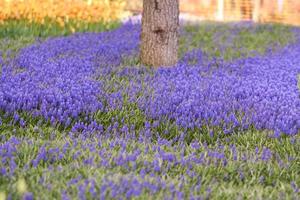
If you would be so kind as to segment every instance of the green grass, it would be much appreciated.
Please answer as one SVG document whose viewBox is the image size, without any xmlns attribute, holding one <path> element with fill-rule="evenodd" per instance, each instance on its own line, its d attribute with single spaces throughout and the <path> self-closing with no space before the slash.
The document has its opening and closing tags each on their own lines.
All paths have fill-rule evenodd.
<svg viewBox="0 0 300 200">
<path fill-rule="evenodd" d="M 20 37 L 40 37 L 42 38 L 52 36 L 59 36 L 63 35 L 63 36 L 72 34 L 72 28 L 76 28 L 76 32 L 99 32 L 116 28 L 121 24 L 119 22 L 103 23 L 104 22 L 91 23 L 87 23 L 83 21 L 70 21 L 66 23 L 64 27 L 61 27 L 58 23 L 53 21 L 49 19 L 46 19 L 44 24 L 34 22 L 30 22 L 26 20 L 8 20 L 4 22 L 4 23 L 0 25 L 0 38 L 12 38 L 17 39 Z"/>
<path fill-rule="evenodd" d="M 294 42 L 295 38 L 289 26 L 277 24 L 254 25 L 248 26 L 244 24 L 234 25 L 228 24 L 204 22 L 197 26 L 191 25 L 184 27 L 183 34 L 179 41 L 180 49 L 180 56 L 183 56 L 186 51 L 200 48 L 203 52 L 211 58 L 220 57 L 226 60 L 231 60 L 243 57 L 247 57 L 261 55 L 267 52 L 268 50 L 275 51 L 288 44 Z M 235 31 L 235 35 L 231 34 Z"/>
<path fill-rule="evenodd" d="M 300 74 L 298 74 L 298 84 L 297 84 L 300 91 Z"/>
<path fill-rule="evenodd" d="M 140 143 L 135 140 L 129 140 L 126 147 L 126 152 L 131 152 L 137 148 L 143 151 L 146 146 L 150 147 L 149 153 L 146 154 L 142 153 L 137 162 L 137 169 L 133 170 L 113 165 L 113 159 L 120 153 L 120 146 L 110 149 L 110 143 L 116 140 L 111 138 L 104 139 L 96 135 L 90 139 L 82 140 L 80 138 L 72 139 L 68 136 L 65 136 L 66 132 L 62 132 L 52 128 L 44 127 L 39 127 L 38 131 L 34 131 L 29 128 L 24 130 L 16 125 L 13 133 L 5 135 L 8 138 L 13 136 L 19 138 L 22 142 L 17 146 L 18 152 L 16 162 L 18 166 L 14 176 L 10 179 L 0 177 L 0 191 L 12 192 L 14 200 L 20 197 L 15 186 L 19 180 L 24 178 L 29 191 L 31 191 L 42 199 L 60 199 L 60 191 L 67 190 L 75 199 L 77 195 L 77 190 L 75 186 L 67 188 L 67 183 L 72 179 L 80 176 L 84 179 L 94 178 L 99 185 L 103 177 L 108 174 L 112 174 L 115 182 L 119 178 L 128 176 L 131 174 L 138 175 L 139 169 L 143 169 L 143 162 L 146 160 L 150 162 L 155 158 L 155 151 L 151 150 L 154 146 L 159 145 L 154 141 L 147 143 Z M 297 198 L 293 192 L 290 183 L 296 180 L 299 186 L 300 176 L 299 165 L 300 139 L 298 135 L 293 138 L 285 137 L 280 140 L 276 139 L 271 139 L 265 132 L 251 131 L 234 134 L 222 139 L 218 139 L 213 143 L 200 142 L 200 149 L 195 150 L 190 146 L 186 146 L 185 151 L 185 156 L 189 155 L 193 152 L 199 154 L 203 153 L 206 164 L 194 166 L 196 174 L 201 174 L 202 188 L 197 192 L 202 195 L 205 194 L 207 188 L 211 188 L 212 192 L 210 196 L 214 199 L 226 199 L 242 197 L 248 199 L 277 199 L 282 192 L 285 195 L 283 199 Z M 62 149 L 65 144 L 74 145 L 75 140 L 78 143 L 75 148 L 68 149 L 65 154 L 63 160 L 53 161 L 42 161 L 37 168 L 31 167 L 27 170 L 22 170 L 25 165 L 30 165 L 30 161 L 36 158 L 38 152 L 42 145 L 46 145 L 46 149 L 57 148 Z M 112 154 L 108 158 L 111 167 L 107 168 L 97 168 L 96 165 L 85 165 L 83 161 L 94 155 L 94 163 L 101 163 L 101 158 L 96 152 L 105 149 Z M 180 183 L 180 177 L 188 172 L 188 166 L 184 166 L 176 167 L 174 166 L 169 169 L 165 179 L 167 182 Z M 219 150 L 222 144 L 228 162 L 226 166 L 222 166 L 222 163 L 208 156 L 208 150 Z M 261 151 L 265 147 L 270 148 L 274 154 L 269 161 L 264 162 L 262 161 L 254 162 L 255 159 L 261 157 L 255 153 L 257 148 Z M 166 146 L 160 146 L 167 152 L 174 152 L 178 148 L 177 155 L 179 158 L 181 151 L 178 143 L 170 147 Z M 196 177 L 187 177 L 185 186 L 187 191 L 196 181 Z M 237 156 L 236 162 L 230 148 L 232 144 L 236 144 Z M 155 199 L 162 197 L 166 194 L 164 190 L 152 197 Z M 283 168 L 277 164 L 279 158 L 288 165 Z M 77 151 L 81 153 L 75 160 L 73 156 Z M 288 157 L 295 157 L 294 161 L 288 161 Z M 96 151 L 91 151 L 89 148 L 95 146 Z M 297 140 L 296 143 L 291 142 L 291 138 Z M 155 181 L 149 175 L 148 180 Z M 144 197 L 150 195 L 145 191 Z M 57 154 L 53 153 L 48 156 L 50 157 Z M 240 173 L 243 173 L 243 178 L 240 177 Z M 49 165 L 54 168 L 49 170 Z M 52 138 L 47 137 L 52 134 Z M 262 182 L 261 177 L 265 177 Z M 243 160 L 244 155 L 247 159 Z M 44 178 L 41 184 L 41 178 Z M 97 145 L 101 142 L 101 146 Z M 157 176 L 161 176 L 158 172 Z M 82 179 L 79 183 L 83 183 Z"/>
<path fill-rule="evenodd" d="M 110 148 L 111 142 L 123 137 L 121 133 L 117 138 L 111 137 L 104 137 L 96 134 L 84 140 L 79 136 L 73 140 L 68 133 L 70 128 L 52 127 L 48 124 L 23 113 L 28 125 L 24 129 L 17 124 L 9 124 L 9 119 L 4 120 L 0 130 L 0 144 L 15 136 L 20 142 L 17 148 L 15 161 L 17 165 L 15 175 L 9 178 L 0 176 L 0 200 L 3 195 L 11 194 L 12 199 L 19 199 L 23 196 L 18 190 L 18 186 L 24 179 L 27 191 L 33 192 L 38 199 L 60 199 L 62 191 L 67 190 L 69 195 L 76 200 L 78 192 L 77 186 L 84 183 L 84 179 L 94 179 L 99 186 L 105 176 L 117 183 L 120 179 L 132 175 L 139 176 L 140 170 L 144 168 L 144 161 L 154 161 L 156 152 L 153 148 L 159 146 L 167 152 L 174 152 L 179 159 L 183 148 L 179 142 L 169 146 L 159 144 L 155 137 L 150 143 L 140 142 L 136 139 L 128 139 L 126 146 L 126 152 L 132 152 L 138 148 L 143 152 L 149 146 L 149 153 L 143 153 L 138 159 L 136 169 L 129 165 L 128 169 L 114 164 L 113 160 L 120 152 L 120 145 Z M 193 166 L 195 173 L 201 175 L 201 186 L 193 195 L 208 196 L 212 199 L 299 199 L 299 194 L 295 193 L 291 185 L 292 180 L 300 186 L 300 134 L 292 137 L 283 136 L 279 139 L 271 138 L 268 131 L 259 131 L 252 129 L 245 131 L 237 131 L 231 135 L 222 134 L 209 136 L 209 126 L 202 129 L 188 130 L 184 143 L 184 158 L 194 153 L 198 156 L 203 154 L 205 161 L 205 165 Z M 222 57 L 227 60 L 248 56 L 265 53 L 270 45 L 274 51 L 294 40 L 288 27 L 278 25 L 272 26 L 268 25 L 260 26 L 253 30 L 249 28 L 239 30 L 225 50 L 220 50 L 218 45 L 229 40 L 231 26 L 220 24 L 204 24 L 199 26 L 190 26 L 185 28 L 188 35 L 180 38 L 180 49 L 181 53 L 200 47 L 208 55 Z M 22 22 L 7 23 L 5 28 L 0 30 L 0 48 L 5 59 L 16 54 L 20 48 L 34 42 L 36 37 L 44 37 L 70 34 L 67 30 L 54 29 L 33 25 L 31 29 L 26 27 L 26 23 Z M 127 95 L 122 93 L 124 101 L 122 108 L 95 113 L 95 119 L 107 128 L 112 122 L 118 120 L 120 124 L 129 126 L 135 124 L 135 136 L 144 129 L 145 121 L 153 122 L 153 119 L 148 119 L 143 111 L 139 109 L 135 102 L 130 102 Z M 186 175 L 184 190 L 188 195 L 190 190 L 197 182 L 197 177 L 187 176 L 189 166 L 171 166 L 166 175 L 160 173 L 154 173 L 155 176 L 162 176 L 167 183 L 175 183 L 178 187 L 182 175 Z M 48 150 L 55 148 L 63 149 L 65 145 L 76 146 L 73 148 L 69 148 L 64 155 L 63 159 L 54 161 L 49 160 L 40 162 L 36 168 L 32 166 L 31 161 L 35 159 L 43 145 Z M 131 80 L 130 77 L 120 77 L 115 72 L 109 77 L 99 77 L 101 81 L 106 81 L 106 90 L 112 92 L 117 91 L 121 87 L 127 87 Z M 159 133 L 162 138 L 168 139 L 180 136 L 183 130 L 177 127 L 173 121 L 169 120 L 151 131 Z M 221 162 L 208 155 L 209 150 L 219 151 L 223 149 L 228 162 L 224 167 Z M 154 195 L 145 190 L 138 199 L 163 199 L 169 192 L 163 190 Z M 268 161 L 253 162 L 260 158 L 263 148 L 269 148 L 273 154 Z M 102 160 L 99 153 L 102 149 L 111 154 L 106 156 L 110 167 L 96 167 Z M 123 66 L 139 65 L 139 60 L 135 57 L 128 59 L 124 58 Z M 67 188 L 67 183 L 80 175 L 82 179 L 76 184 Z M 94 165 L 85 165 L 84 160 L 94 156 Z M 196 150 L 192 148 L 192 142 L 198 142 L 201 147 Z M 236 146 L 237 156 L 233 155 L 231 148 L 232 143 Z M 155 178 L 147 175 L 146 179 L 150 182 L 156 182 Z M 101 29 L 83 28 L 82 31 L 96 31 Z M 77 158 L 73 157 L 76 152 L 81 152 Z M 166 163 L 162 163 L 163 168 L 167 169 Z M 280 161 L 284 162 L 284 167 L 279 165 Z M 25 165 L 29 165 L 28 169 L 24 170 Z M 49 157 L 57 155 L 53 152 Z M 5 113 L 0 113 L 1 119 Z M 90 150 L 93 146 L 96 150 Z M 87 199 L 93 199 L 91 195 Z"/>
</svg>

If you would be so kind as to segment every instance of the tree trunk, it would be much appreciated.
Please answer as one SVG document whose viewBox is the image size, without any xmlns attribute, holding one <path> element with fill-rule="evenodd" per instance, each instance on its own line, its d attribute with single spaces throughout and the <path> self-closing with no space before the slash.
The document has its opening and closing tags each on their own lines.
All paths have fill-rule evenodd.
<svg viewBox="0 0 300 200">
<path fill-rule="evenodd" d="M 177 63 L 178 59 L 178 40 L 179 18 L 179 0 L 143 0 L 142 28 L 141 39 L 141 60 L 143 64 L 153 66 L 171 66 Z"/>
</svg>

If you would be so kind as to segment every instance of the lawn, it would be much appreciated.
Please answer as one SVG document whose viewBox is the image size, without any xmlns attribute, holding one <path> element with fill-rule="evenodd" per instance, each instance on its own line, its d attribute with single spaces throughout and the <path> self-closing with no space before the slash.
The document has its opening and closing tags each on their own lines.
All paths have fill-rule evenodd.
<svg viewBox="0 0 300 200">
<path fill-rule="evenodd" d="M 28 27 L 25 22 L 13 22 L 2 25 L 0 31 L 0 76 L 0 199 L 200 199 L 300 199 L 300 79 L 300 29 L 277 24 L 225 23 L 204 22 L 198 25 L 183 25 L 180 29 L 180 59 L 177 65 L 169 68 L 153 68 L 141 65 L 139 59 L 139 46 L 140 24 L 128 22 L 109 26 L 84 25 L 79 33 L 73 34 L 69 31 L 32 25 L 32 31 L 28 31 Z"/>
</svg>

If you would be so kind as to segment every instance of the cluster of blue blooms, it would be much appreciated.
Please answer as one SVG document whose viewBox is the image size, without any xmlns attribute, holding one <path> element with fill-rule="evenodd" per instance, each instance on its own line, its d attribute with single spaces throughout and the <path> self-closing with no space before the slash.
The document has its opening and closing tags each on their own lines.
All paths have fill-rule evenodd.
<svg viewBox="0 0 300 200">
<path fill-rule="evenodd" d="M 11 180 L 16 173 L 40 167 L 48 167 L 40 178 L 39 183 L 50 191 L 52 186 L 45 180 L 54 174 L 64 176 L 69 172 L 62 171 L 60 164 L 68 165 L 69 169 L 79 170 L 87 167 L 90 171 L 90 177 L 72 177 L 61 192 L 61 199 L 68 199 L 75 196 L 73 192 L 67 191 L 75 187 L 78 193 L 77 198 L 83 199 L 87 196 L 94 198 L 124 198 L 140 197 L 144 192 L 154 195 L 166 190 L 166 199 L 196 199 L 209 198 L 211 187 L 216 183 L 208 183 L 205 194 L 201 196 L 202 181 L 199 173 L 211 167 L 224 169 L 230 163 L 231 167 L 236 165 L 258 163 L 266 166 L 266 174 L 272 177 L 273 171 L 269 166 L 273 165 L 287 172 L 295 162 L 291 155 L 281 155 L 267 147 L 243 151 L 238 151 L 233 143 L 229 149 L 221 143 L 212 148 L 196 140 L 187 145 L 185 130 L 206 127 L 212 136 L 218 131 L 230 133 L 236 130 L 244 130 L 253 127 L 260 130 L 271 130 L 277 137 L 281 134 L 296 135 L 300 129 L 300 93 L 297 87 L 297 76 L 300 72 L 300 41 L 288 46 L 276 53 L 248 58 L 243 58 L 229 62 L 206 59 L 199 49 L 187 53 L 176 66 L 169 68 L 148 69 L 147 67 L 126 66 L 127 62 L 135 58 L 138 54 L 140 26 L 128 23 L 118 29 L 108 32 L 97 34 L 93 33 L 77 34 L 67 37 L 54 38 L 25 47 L 13 58 L 0 60 L 2 67 L 0 83 L 0 126 L 10 118 L 11 124 L 26 127 L 28 123 L 24 113 L 50 122 L 53 126 L 62 125 L 70 128 L 70 132 L 58 146 L 54 147 L 50 143 L 38 144 L 28 152 L 35 156 L 28 156 L 27 160 L 21 162 L 20 149 L 26 145 L 29 150 L 32 143 L 30 138 L 22 138 L 1 136 L 0 141 L 4 141 L 0 146 L 0 175 Z M 106 113 L 117 109 L 121 110 L 126 98 L 128 102 L 135 103 L 147 119 L 137 134 L 134 124 L 124 124 L 114 118 L 107 127 L 95 118 L 96 113 Z M 166 120 L 174 121 L 178 127 L 183 128 L 175 138 L 166 141 L 155 129 Z M 225 175 L 220 179 L 229 180 L 237 176 L 242 180 L 253 180 L 252 173 L 241 167 L 235 167 L 239 169 Z M 43 138 L 43 132 L 34 124 L 33 132 Z M 94 170 L 100 168 L 106 172 L 102 177 Z M 26 193 L 24 198 L 32 199 L 32 193 Z M 173 181 L 169 174 L 173 174 L 179 180 Z M 84 133 L 96 133 L 91 137 L 87 137 Z M 267 177 L 262 176 L 259 181 L 263 183 Z M 293 182 L 294 191 L 300 191 Z M 123 79 L 127 80 L 126 84 L 122 84 Z M 120 79 L 116 83 L 112 79 Z"/>
<path fill-rule="evenodd" d="M 124 198 L 128 199 L 141 196 L 146 192 L 152 195 L 157 195 L 163 191 L 166 195 L 163 199 L 199 199 L 206 198 L 211 192 L 201 190 L 209 190 L 217 184 L 213 182 L 202 185 L 207 179 L 199 174 L 202 170 L 232 168 L 236 168 L 230 173 L 225 173 L 221 179 L 231 180 L 237 178 L 242 181 L 253 181 L 253 175 L 247 170 L 247 165 L 256 164 L 267 166 L 271 164 L 282 170 L 289 171 L 291 166 L 295 164 L 296 158 L 287 154 L 281 155 L 277 152 L 266 147 L 249 150 L 238 150 L 235 145 L 225 146 L 220 143 L 211 148 L 208 144 L 194 141 L 189 145 L 182 140 L 165 140 L 158 135 L 156 144 L 148 142 L 153 136 L 140 135 L 137 139 L 135 135 L 128 133 L 115 137 L 109 132 L 105 133 L 97 134 L 91 139 L 80 137 L 66 137 L 59 146 L 53 146 L 49 143 L 39 144 L 29 150 L 34 154 L 22 165 L 15 164 L 19 161 L 20 148 L 25 145 L 29 145 L 33 142 L 29 139 L 19 139 L 13 136 L 0 146 L 0 154 L 1 158 L 0 171 L 1 176 L 7 178 L 13 178 L 15 174 L 24 171 L 46 167 L 38 180 L 39 184 L 46 188 L 50 191 L 52 186 L 48 178 L 54 174 L 71 177 L 67 179 L 66 187 L 61 189 L 61 199 L 70 199 L 75 196 L 71 191 L 76 188 L 78 193 L 76 198 L 85 200 L 88 195 L 98 199 L 117 198 Z M 62 170 L 61 162 L 75 170 L 89 168 L 89 176 L 85 177 L 79 174 L 75 175 L 71 172 Z M 261 176 L 258 181 L 262 184 L 274 173 L 268 166 L 266 176 Z M 102 169 L 107 173 L 100 175 L 96 170 Z M 173 172 L 177 178 L 175 182 L 170 176 Z M 189 185 L 193 185 L 187 191 L 185 190 Z M 240 167 L 241 162 L 246 167 Z M 183 169 L 179 173 L 178 169 Z"/>
<path fill-rule="evenodd" d="M 112 67 L 120 65 L 122 60 L 122 56 L 129 55 L 132 50 L 137 48 L 138 34 L 137 27 L 125 26 L 117 30 L 100 34 L 77 34 L 70 37 L 50 39 L 42 43 L 37 43 L 21 50 L 15 58 L 6 62 L 2 67 L 2 73 L 0 83 L 0 109 L 6 112 L 6 115 L 14 115 L 14 122 L 20 122 L 24 120 L 18 116 L 21 111 L 29 112 L 34 117 L 42 117 L 46 120 L 50 120 L 52 124 L 60 123 L 69 126 L 74 118 L 77 122 L 81 116 L 86 117 L 91 113 L 104 109 L 104 102 L 105 96 L 101 82 L 96 80 L 100 73 L 104 73 Z M 129 37 L 131 41 L 128 41 Z"/>
<path fill-rule="evenodd" d="M 297 87 L 297 75 L 300 71 L 299 64 L 299 42 L 289 46 L 274 54 L 249 58 L 243 58 L 232 62 L 212 61 L 204 63 L 204 57 L 199 50 L 188 52 L 177 65 L 171 68 L 160 68 L 151 73 L 145 75 L 144 68 L 139 69 L 132 67 L 122 68 L 117 75 L 130 77 L 132 84 L 128 88 L 120 87 L 119 91 L 109 94 L 105 89 L 105 81 L 97 80 L 98 77 L 107 77 L 116 71 L 124 59 L 137 54 L 139 43 L 139 26 L 128 23 L 116 30 L 98 34 L 77 34 L 72 36 L 52 39 L 22 49 L 16 57 L 4 63 L 2 71 L 0 89 L 0 109 L 13 116 L 14 122 L 19 122 L 22 127 L 27 123 L 17 114 L 21 111 L 29 112 L 35 117 L 40 116 L 54 124 L 59 123 L 69 126 L 75 119 L 77 123 L 73 130 L 85 128 L 85 124 L 79 121 L 92 121 L 91 114 L 97 111 L 106 111 L 107 104 L 115 108 L 122 103 L 122 93 L 128 93 L 132 101 L 138 102 L 140 108 L 152 119 L 168 118 L 176 121 L 178 125 L 187 128 L 201 128 L 202 126 L 221 127 L 225 133 L 231 133 L 235 128 L 246 129 L 252 125 L 258 129 L 266 129 L 275 131 L 276 135 L 283 133 L 291 135 L 299 132 L 300 126 L 300 104 L 299 91 Z M 135 98 L 139 92 L 143 93 L 140 99 Z M 148 85 L 147 89 L 142 90 L 142 84 Z M 98 125 L 91 125 L 93 129 Z"/>
<path fill-rule="evenodd" d="M 196 63 L 189 66 L 185 61 L 172 68 L 162 68 L 158 69 L 149 84 L 154 88 L 152 97 L 141 103 L 141 107 L 153 118 L 160 118 L 167 116 L 175 120 L 178 125 L 189 128 L 202 127 L 203 125 L 213 127 L 215 126 L 222 127 L 225 133 L 232 132 L 235 128 L 248 129 L 251 125 L 260 130 L 265 129 L 275 131 L 276 136 L 282 133 L 290 135 L 299 134 L 300 126 L 300 92 L 297 86 L 297 75 L 300 71 L 299 65 L 300 61 L 299 52 L 300 52 L 299 43 L 286 48 L 277 53 L 266 56 L 241 59 L 228 63 L 219 63 L 215 65 L 211 63 L 206 66 Z"/>
</svg>

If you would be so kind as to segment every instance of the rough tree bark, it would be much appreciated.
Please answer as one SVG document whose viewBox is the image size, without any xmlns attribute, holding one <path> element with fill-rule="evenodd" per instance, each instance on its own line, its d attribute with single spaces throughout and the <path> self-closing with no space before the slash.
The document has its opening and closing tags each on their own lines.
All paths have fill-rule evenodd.
<svg viewBox="0 0 300 200">
<path fill-rule="evenodd" d="M 141 60 L 143 64 L 153 66 L 171 66 L 177 63 L 178 59 L 178 40 L 179 18 L 179 0 L 143 0 L 142 28 L 141 39 Z"/>
</svg>

